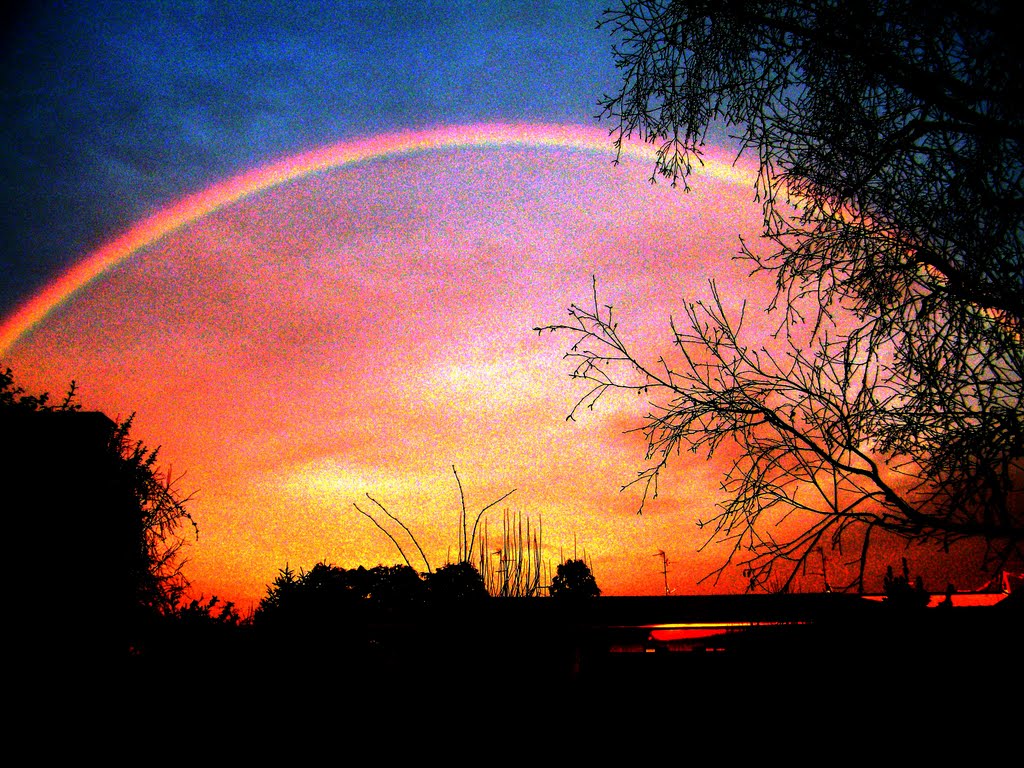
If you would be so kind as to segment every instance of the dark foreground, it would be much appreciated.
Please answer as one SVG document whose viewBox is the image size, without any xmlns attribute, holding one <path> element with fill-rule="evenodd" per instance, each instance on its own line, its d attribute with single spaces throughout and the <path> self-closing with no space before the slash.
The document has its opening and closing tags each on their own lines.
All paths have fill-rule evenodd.
<svg viewBox="0 0 1024 768">
<path fill-rule="evenodd" d="M 739 702 L 783 695 L 813 710 L 818 699 L 833 701 L 836 690 L 867 700 L 942 707 L 967 698 L 1014 697 L 1019 708 L 1023 688 L 1020 599 L 986 607 L 898 610 L 881 603 L 840 595 L 796 595 L 723 598 L 602 598 L 569 608 L 551 599 L 491 599 L 475 608 L 385 617 L 364 623 L 320 622 L 271 630 L 244 626 L 214 636 L 167 635 L 128 665 L 128 679 L 143 687 L 171 675 L 178 689 L 192 691 L 197 700 L 213 693 L 245 703 L 306 700 L 320 691 L 364 702 L 430 702 L 458 696 L 481 707 L 507 702 L 561 699 L 595 707 L 669 698 L 690 702 Z M 695 624 L 718 631 L 694 638 Z"/>
</svg>

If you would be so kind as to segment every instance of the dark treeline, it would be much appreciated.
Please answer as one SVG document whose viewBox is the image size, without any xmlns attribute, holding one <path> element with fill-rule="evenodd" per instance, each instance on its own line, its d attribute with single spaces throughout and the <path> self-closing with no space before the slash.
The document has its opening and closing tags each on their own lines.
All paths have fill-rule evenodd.
<svg viewBox="0 0 1024 768">
<path fill-rule="evenodd" d="M 543 666 L 545 676 L 571 672 L 574 651 L 560 648 L 556 616 L 572 618 L 586 600 L 601 593 L 585 560 L 566 560 L 544 588 L 545 598 L 492 597 L 479 570 L 468 558 L 420 573 L 407 564 L 344 568 L 321 562 L 304 571 L 284 565 L 250 616 L 215 596 L 193 596 L 180 558 L 181 546 L 200 529 L 188 510 L 188 500 L 159 466 L 158 451 L 131 437 L 131 417 L 119 423 L 98 412 L 83 411 L 77 402 L 74 382 L 61 400 L 29 393 L 17 385 L 10 369 L 0 369 L 0 427 L 3 437 L 2 470 L 9 532 L 24 544 L 23 571 L 35 573 L 34 590 L 24 594 L 18 606 L 25 623 L 20 645 L 28 655 L 74 666 L 128 658 L 137 669 L 193 668 L 216 664 L 249 669 L 285 669 L 309 663 L 351 679 L 420 674 L 448 675 L 451 664 L 463 669 L 502 656 L 521 673 Z M 516 606 L 527 602 L 544 606 L 543 631 Z"/>
<path fill-rule="evenodd" d="M 555 589 L 551 597 L 503 597 L 489 595 L 475 566 L 461 561 L 422 575 L 407 565 L 344 568 L 320 562 L 307 571 L 283 568 L 251 616 L 240 616 L 232 606 L 195 600 L 175 614 L 154 615 L 133 658 L 137 668 L 208 665 L 237 670 L 259 670 L 262 674 L 292 676 L 314 670 L 316 678 L 363 689 L 393 686 L 446 686 L 479 674 L 498 672 L 516 686 L 570 684 L 579 677 L 580 660 L 591 640 L 583 635 L 599 590 Z M 559 570 L 580 570 L 583 561 L 568 561 Z"/>
<path fill-rule="evenodd" d="M 259 702 L 277 693 L 292 697 L 324 687 L 372 697 L 431 692 L 466 693 L 483 689 L 522 701 L 536 691 L 594 694 L 622 688 L 650 692 L 675 684 L 704 685 L 723 692 L 766 666 L 785 670 L 789 679 L 813 679 L 838 661 L 870 665 L 919 683 L 956 674 L 962 684 L 976 684 L 1019 669 L 1019 591 L 991 610 L 926 610 L 928 596 L 905 562 L 886 579 L 887 600 L 872 603 L 854 595 L 814 594 L 636 598 L 603 597 L 587 562 L 574 559 L 561 563 L 540 596 L 493 595 L 477 567 L 466 559 L 421 573 L 407 564 L 344 568 L 321 561 L 307 570 L 284 564 L 257 607 L 247 616 L 215 596 L 195 597 L 177 559 L 182 542 L 199 530 L 174 482 L 158 469 L 157 452 L 130 438 L 131 418 L 119 424 L 100 413 L 79 410 L 72 389 L 61 402 L 23 392 L 8 369 L 0 374 L 0 419 L 5 509 L 12 539 L 21 543 L 20 572 L 33 574 L 31 587 L 16 596 L 15 657 L 65 671 L 118 668 L 151 696 L 153 685 L 191 693 L 215 690 L 239 703 L 251 692 Z M 742 623 L 748 628 L 684 653 L 650 641 L 649 628 L 681 622 Z"/>
</svg>

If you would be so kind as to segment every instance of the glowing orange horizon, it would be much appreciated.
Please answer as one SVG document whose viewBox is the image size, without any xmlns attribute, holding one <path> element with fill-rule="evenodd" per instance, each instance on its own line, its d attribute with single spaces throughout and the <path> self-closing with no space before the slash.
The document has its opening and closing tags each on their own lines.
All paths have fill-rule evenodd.
<svg viewBox="0 0 1024 768">
<path fill-rule="evenodd" d="M 89 407 L 115 415 L 139 410 L 140 437 L 161 436 L 161 456 L 190 469 L 190 487 L 215 489 L 191 509 L 205 523 L 203 542 L 189 542 L 192 587 L 242 606 L 254 606 L 283 563 L 311 563 L 328 556 L 339 566 L 393 556 L 388 544 L 336 523 L 368 489 L 404 511 L 433 557 L 446 551 L 443 509 L 431 488 L 452 478 L 436 462 L 474 474 L 474 491 L 490 499 L 515 487 L 547 528 L 550 554 L 579 535 L 605 594 L 660 594 L 663 573 L 647 566 L 670 540 L 690 553 L 678 563 L 694 586 L 710 571 L 714 554 L 678 523 L 712 508 L 720 466 L 693 463 L 642 519 L 619 492 L 618 478 L 634 473 L 633 409 L 611 404 L 601 417 L 564 429 L 575 394 L 540 380 L 558 349 L 547 348 L 530 329 L 565 309 L 553 297 L 573 295 L 567 281 L 601 273 L 641 345 L 657 333 L 657 324 L 710 270 L 736 299 L 772 291 L 745 271 L 714 260 L 726 242 L 761 223 L 761 209 L 752 198 L 756 172 L 710 150 L 697 174 L 713 182 L 688 200 L 643 181 L 656 162 L 656 148 L 640 143 L 623 147 L 630 174 L 612 174 L 613 143 L 604 131 L 578 125 L 485 124 L 403 132 L 344 142 L 278 160 L 221 181 L 161 209 L 86 256 L 0 323 L 0 357 L 28 376 L 29 391 L 52 391 L 53 382 L 90 381 Z M 320 285 L 321 270 L 289 267 L 303 246 L 337 274 L 338 295 Z M 394 178 L 407 187 L 409 177 L 419 182 L 406 198 L 383 195 Z M 481 174 L 478 164 L 500 154 L 516 158 Z M 487 302 L 476 295 L 484 278 L 501 297 Z M 332 218 L 338 199 L 366 203 Z M 278 365 L 289 374 L 264 378 L 261 371 Z M 419 298 L 390 306 L 403 290 Z M 340 233 L 319 242 L 319 225 Z M 716 581 L 703 590 L 745 587 Z M 188 262 L 182 272 L 153 266 Z M 365 262 L 351 259 L 371 242 Z M 219 393 L 219 405 L 200 393 Z M 520 322 L 520 335 L 503 333 Z M 318 194 L 298 194 L 309 183 Z"/>
<path fill-rule="evenodd" d="M 132 226 L 125 232 L 85 257 L 13 311 L 6 319 L 0 318 L 0 355 L 6 354 L 18 340 L 38 325 L 54 310 L 69 300 L 81 289 L 141 249 L 223 207 L 265 190 L 315 174 L 364 162 L 441 150 L 497 147 L 556 148 L 615 155 L 612 142 L 605 130 L 575 125 L 486 123 L 390 133 L 370 138 L 346 141 L 279 159 L 216 183 L 160 210 Z M 744 169 L 716 154 L 703 157 L 702 171 L 718 179 L 754 183 L 753 170 Z M 623 143 L 622 156 L 655 163 L 656 151 L 652 145 L 637 143 Z"/>
</svg>

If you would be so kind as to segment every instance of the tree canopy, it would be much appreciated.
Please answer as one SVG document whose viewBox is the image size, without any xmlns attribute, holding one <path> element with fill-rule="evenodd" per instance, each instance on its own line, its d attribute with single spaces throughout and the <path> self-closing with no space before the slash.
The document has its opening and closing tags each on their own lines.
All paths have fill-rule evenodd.
<svg viewBox="0 0 1024 768">
<path fill-rule="evenodd" d="M 12 497 L 12 516 L 27 547 L 45 551 L 66 569 L 83 565 L 85 552 L 91 562 L 87 570 L 92 587 L 84 591 L 57 580 L 60 569 L 54 569 L 44 589 L 63 593 L 45 595 L 44 604 L 59 600 L 69 618 L 95 621 L 104 632 L 123 631 L 133 652 L 140 650 L 155 620 L 176 614 L 190 585 L 182 570 L 181 550 L 189 531 L 198 536 L 198 529 L 187 508 L 188 498 L 177 491 L 173 478 L 158 467 L 158 451 L 131 437 L 132 418 L 117 422 L 101 413 L 81 410 L 74 381 L 61 401 L 52 401 L 47 393 L 34 396 L 16 384 L 10 368 L 0 370 L 0 430 L 4 460 L 0 467 Z"/>
<path fill-rule="evenodd" d="M 558 565 L 550 586 L 550 595 L 555 598 L 578 599 L 586 599 L 600 596 L 601 592 L 592 573 L 590 568 L 584 560 L 578 559 L 570 559 Z"/>
<path fill-rule="evenodd" d="M 732 542 L 728 561 L 744 566 L 754 588 L 777 580 L 781 568 L 788 584 L 814 550 L 852 540 L 859 546 L 859 587 L 874 531 L 886 531 L 911 542 L 947 547 L 964 540 L 984 542 L 983 569 L 1021 562 L 1024 537 L 1024 347 L 1024 227 L 1024 55 L 1014 32 L 1011 4 L 881 0 L 858 3 L 626 0 L 602 19 L 613 35 L 622 88 L 600 102 L 617 146 L 636 137 L 658 148 L 653 177 L 686 187 L 711 132 L 724 132 L 740 154 L 757 154 L 760 171 L 754 188 L 764 210 L 762 247 L 741 241 L 739 258 L 774 278 L 777 293 L 765 308 L 779 320 L 774 339 L 749 339 L 713 283 L 709 298 L 686 301 L 671 326 L 673 349 L 650 367 L 631 349 L 595 285 L 591 303 L 570 306 L 571 322 L 536 329 L 574 332 L 572 375 L 591 384 L 577 407 L 592 406 L 612 388 L 647 393 L 652 408 L 643 424 L 648 462 L 633 482 L 642 487 L 641 511 L 672 456 L 683 450 L 736 455 L 722 483 L 728 497 L 709 521 L 711 539 Z"/>
</svg>

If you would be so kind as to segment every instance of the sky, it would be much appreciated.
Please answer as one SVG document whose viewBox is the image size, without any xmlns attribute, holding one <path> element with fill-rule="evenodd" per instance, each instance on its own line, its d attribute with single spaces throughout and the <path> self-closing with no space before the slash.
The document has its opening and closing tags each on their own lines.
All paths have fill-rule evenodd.
<svg viewBox="0 0 1024 768">
<path fill-rule="evenodd" d="M 470 516 L 508 493 L 486 518 L 490 550 L 507 514 L 539 531 L 546 565 L 585 556 L 604 594 L 740 592 L 740 573 L 703 580 L 725 556 L 695 524 L 721 501 L 721 464 L 680 456 L 657 498 L 637 516 L 638 494 L 620 489 L 643 467 L 643 440 L 629 432 L 646 410 L 635 397 L 610 398 L 573 421 L 565 418 L 585 389 L 569 379 L 568 337 L 534 334 L 533 328 L 563 321 L 568 304 L 590 301 L 593 279 L 637 349 L 655 355 L 668 347 L 669 318 L 686 298 L 704 298 L 713 277 L 736 307 L 771 291 L 732 260 L 740 234 L 755 235 L 761 218 L 748 169 L 714 146 L 690 193 L 648 182 L 653 160 L 636 149 L 614 165 L 608 124 L 596 121 L 598 99 L 617 85 L 610 37 L 596 28 L 603 2 L 27 3 L 8 11 L 0 60 L 2 191 L 0 206 L 0 360 L 28 390 L 61 394 L 74 379 L 82 407 L 133 420 L 133 434 L 158 452 L 199 525 L 199 539 L 187 543 L 185 571 L 196 593 L 252 609 L 283 567 L 396 565 L 404 555 L 360 510 L 388 510 L 411 531 L 424 553 L 382 515 L 416 568 L 437 567 L 457 557 L 462 492 Z"/>
</svg>

